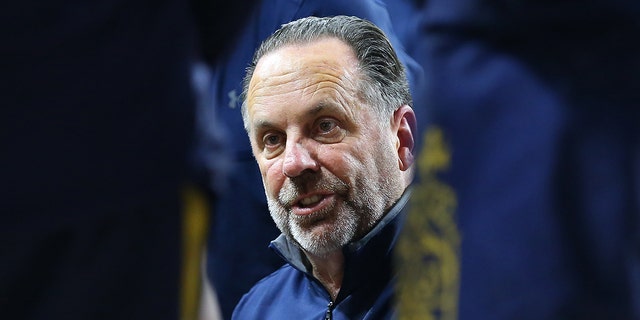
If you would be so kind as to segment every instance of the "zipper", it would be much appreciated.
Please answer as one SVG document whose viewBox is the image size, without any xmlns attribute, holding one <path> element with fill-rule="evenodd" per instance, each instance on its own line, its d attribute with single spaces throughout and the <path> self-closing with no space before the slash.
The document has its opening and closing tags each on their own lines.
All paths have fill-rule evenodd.
<svg viewBox="0 0 640 320">
<path fill-rule="evenodd" d="M 327 309 L 324 320 L 332 320 L 332 313 L 334 306 L 334 305 L 333 301 L 330 301 L 327 306 Z"/>
</svg>

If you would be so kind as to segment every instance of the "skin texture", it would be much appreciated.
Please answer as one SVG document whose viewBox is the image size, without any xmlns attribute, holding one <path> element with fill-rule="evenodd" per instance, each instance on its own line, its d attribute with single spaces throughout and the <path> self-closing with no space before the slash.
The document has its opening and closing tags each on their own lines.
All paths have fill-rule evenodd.
<svg viewBox="0 0 640 320">
<path fill-rule="evenodd" d="M 408 184 L 412 157 L 413 140 L 410 126 L 415 117 L 410 107 L 402 106 L 383 123 L 372 108 L 357 94 L 358 82 L 362 80 L 357 68 L 358 62 L 352 49 L 338 39 L 325 38 L 311 44 L 286 46 L 264 56 L 258 62 L 247 92 L 249 134 L 253 152 L 261 172 L 271 214 L 279 229 L 301 247 L 311 264 L 314 274 L 326 287 L 334 299 L 339 291 L 342 280 L 343 257 L 341 249 L 344 245 L 365 235 L 402 194 Z"/>
</svg>

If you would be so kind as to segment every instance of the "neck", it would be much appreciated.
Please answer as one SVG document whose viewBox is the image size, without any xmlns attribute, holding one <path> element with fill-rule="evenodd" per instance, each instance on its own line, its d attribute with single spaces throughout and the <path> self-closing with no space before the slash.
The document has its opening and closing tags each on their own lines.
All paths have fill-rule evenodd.
<svg viewBox="0 0 640 320">
<path fill-rule="evenodd" d="M 319 280 L 322 285 L 327 289 L 333 302 L 336 298 L 340 290 L 344 273 L 344 256 L 341 250 L 338 250 L 325 256 L 315 256 L 307 252 L 305 254 L 312 267 L 312 273 L 315 278 Z"/>
</svg>

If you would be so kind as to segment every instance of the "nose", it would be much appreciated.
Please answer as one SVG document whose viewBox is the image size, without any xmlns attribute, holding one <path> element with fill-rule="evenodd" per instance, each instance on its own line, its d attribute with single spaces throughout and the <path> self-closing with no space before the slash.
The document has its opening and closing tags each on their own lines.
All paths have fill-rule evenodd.
<svg viewBox="0 0 640 320">
<path fill-rule="evenodd" d="M 290 178 L 296 177 L 302 174 L 305 170 L 317 171 L 319 167 L 318 163 L 306 147 L 302 143 L 294 141 L 289 141 L 286 146 L 284 162 L 283 163 L 283 174 Z"/>
</svg>

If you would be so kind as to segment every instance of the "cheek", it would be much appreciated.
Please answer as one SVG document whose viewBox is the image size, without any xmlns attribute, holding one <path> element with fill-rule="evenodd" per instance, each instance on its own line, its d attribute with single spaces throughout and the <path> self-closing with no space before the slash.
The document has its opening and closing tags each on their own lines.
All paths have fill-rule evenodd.
<svg viewBox="0 0 640 320">
<path fill-rule="evenodd" d="M 259 164 L 262 175 L 264 187 L 267 193 L 268 194 L 274 197 L 277 197 L 285 178 L 284 174 L 282 173 L 281 160 L 276 160 L 278 161 L 273 161 L 262 164 Z"/>
<path fill-rule="evenodd" d="M 357 150 L 348 149 L 350 150 L 329 147 L 318 153 L 320 154 L 319 159 L 323 166 L 330 172 L 343 182 L 347 182 L 351 185 L 353 182 L 352 180 L 362 172 L 364 168 L 362 155 L 365 155 Z"/>
</svg>

